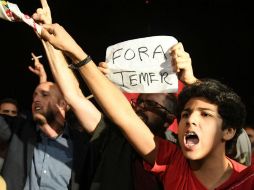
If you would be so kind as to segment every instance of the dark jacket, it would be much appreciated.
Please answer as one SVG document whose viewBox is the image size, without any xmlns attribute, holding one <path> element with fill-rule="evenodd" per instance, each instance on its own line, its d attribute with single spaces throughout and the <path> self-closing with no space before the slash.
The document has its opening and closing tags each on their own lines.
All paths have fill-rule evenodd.
<svg viewBox="0 0 254 190">
<path fill-rule="evenodd" d="M 1 174 L 6 181 L 8 190 L 23 190 L 27 177 L 30 172 L 33 155 L 35 146 L 38 141 L 39 136 L 35 126 L 36 126 L 34 122 L 30 120 L 20 120 L 16 127 L 10 142 L 8 152 L 2 169 Z M 77 130 L 70 127 L 70 135 L 73 142 L 73 166 L 71 180 L 69 186 L 69 190 L 81 190 L 86 188 L 88 183 L 84 177 L 82 176 L 83 174 L 84 165 L 87 152 L 88 135 L 85 133 Z M 90 179 L 89 173 L 86 172 L 85 176 L 86 174 Z"/>
</svg>

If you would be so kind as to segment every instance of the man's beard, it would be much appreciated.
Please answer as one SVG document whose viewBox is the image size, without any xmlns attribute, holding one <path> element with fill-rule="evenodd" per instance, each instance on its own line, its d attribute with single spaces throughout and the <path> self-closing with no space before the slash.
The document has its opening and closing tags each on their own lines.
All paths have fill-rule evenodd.
<svg viewBox="0 0 254 190">
<path fill-rule="evenodd" d="M 149 120 L 148 116 L 145 114 L 143 110 L 139 110 L 137 111 L 136 112 L 136 113 L 140 118 L 149 128 L 154 135 L 159 136 L 164 138 L 165 132 L 167 128 L 164 127 L 164 122 L 161 120 L 152 122 L 150 121 Z"/>
<path fill-rule="evenodd" d="M 56 114 L 51 110 L 53 109 L 48 109 L 46 112 L 46 113 L 37 112 L 36 114 L 40 114 L 45 117 L 47 123 L 53 123 L 51 122 L 55 121 Z M 46 124 L 45 123 L 38 119 L 35 119 L 35 122 L 39 124 L 40 125 Z"/>
<path fill-rule="evenodd" d="M 45 118 L 46 118 L 48 123 L 52 123 L 55 119 L 56 115 L 50 108 L 45 114 Z"/>
</svg>

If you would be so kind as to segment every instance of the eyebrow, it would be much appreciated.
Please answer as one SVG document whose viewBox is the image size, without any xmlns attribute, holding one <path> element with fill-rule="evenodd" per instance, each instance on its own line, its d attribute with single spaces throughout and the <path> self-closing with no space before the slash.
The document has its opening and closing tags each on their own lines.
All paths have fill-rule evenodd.
<svg viewBox="0 0 254 190">
<path fill-rule="evenodd" d="M 217 111 L 209 108 L 205 108 L 199 107 L 195 110 L 202 111 L 210 111 L 216 113 L 217 113 Z M 185 111 L 190 112 L 193 110 L 189 108 L 185 108 L 185 109 L 182 110 Z"/>
</svg>

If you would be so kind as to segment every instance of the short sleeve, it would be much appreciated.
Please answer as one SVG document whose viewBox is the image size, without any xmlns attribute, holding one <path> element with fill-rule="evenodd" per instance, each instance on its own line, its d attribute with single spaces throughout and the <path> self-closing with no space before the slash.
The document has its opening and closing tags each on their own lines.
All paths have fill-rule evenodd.
<svg viewBox="0 0 254 190">
<path fill-rule="evenodd" d="M 159 138 L 158 139 L 157 143 L 158 147 L 158 151 L 156 157 L 155 163 L 152 167 L 149 163 L 145 162 L 144 163 L 144 168 L 148 171 L 159 174 L 163 174 L 166 170 L 176 158 L 182 154 L 179 148 L 174 144 L 166 140 Z"/>
</svg>

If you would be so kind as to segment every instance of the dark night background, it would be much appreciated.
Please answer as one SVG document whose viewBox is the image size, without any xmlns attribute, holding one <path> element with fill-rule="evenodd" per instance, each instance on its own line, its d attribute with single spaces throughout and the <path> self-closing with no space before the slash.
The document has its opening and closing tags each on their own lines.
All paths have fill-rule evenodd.
<svg viewBox="0 0 254 190">
<path fill-rule="evenodd" d="M 195 76 L 200 78 L 205 77 L 210 77 L 218 79 L 235 89 L 240 94 L 247 106 L 249 113 L 253 112 L 254 106 L 254 96 L 253 53 L 253 7 L 250 5 L 251 1 L 244 0 L 240 1 L 226 0 L 146 0 L 109 0 L 105 1 L 89 0 L 70 1 L 64 0 L 48 0 L 52 12 L 53 22 L 57 22 L 64 26 L 69 32 L 84 49 L 96 62 L 103 61 L 105 56 L 106 48 L 110 45 L 123 41 L 136 38 L 157 35 L 167 35 L 174 36 L 177 40 L 182 42 L 186 51 L 191 54 Z M 24 110 L 30 110 L 32 95 L 34 89 L 38 82 L 38 78 L 29 71 L 27 67 L 32 64 L 30 53 L 33 51 L 36 55 L 42 54 L 44 59 L 40 59 L 44 64 L 48 73 L 49 71 L 46 58 L 40 42 L 30 27 L 23 23 L 14 23 L 0 20 L 0 31 L 1 36 L 0 47 L 0 53 L 1 57 L 0 64 L 0 81 L 1 83 L 0 98 L 7 97 L 11 97 L 16 98 Z M 10 2 L 17 4 L 22 12 L 31 16 L 40 5 L 40 0 L 10 0 Z M 84 94 L 88 95 L 89 92 L 83 83 Z M 52 79 L 50 74 L 48 80 Z"/>
</svg>

